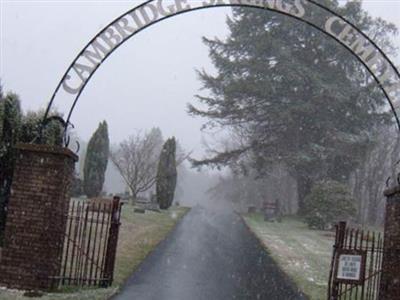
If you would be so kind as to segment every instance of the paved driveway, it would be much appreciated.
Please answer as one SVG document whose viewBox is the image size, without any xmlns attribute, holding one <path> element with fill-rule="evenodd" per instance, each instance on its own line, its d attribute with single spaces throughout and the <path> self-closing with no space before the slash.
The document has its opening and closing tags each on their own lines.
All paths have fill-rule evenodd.
<svg viewBox="0 0 400 300">
<path fill-rule="evenodd" d="M 168 238 L 160 244 L 158 248 L 142 263 L 138 269 L 128 280 L 121 293 L 113 298 L 120 300 L 193 300 L 261 299 L 277 299 L 281 300 L 292 299 L 304 299 L 288 281 L 272 260 L 245 226 L 239 217 L 233 213 L 223 213 L 219 211 L 214 211 L 197 206 L 188 213 Z"/>
</svg>

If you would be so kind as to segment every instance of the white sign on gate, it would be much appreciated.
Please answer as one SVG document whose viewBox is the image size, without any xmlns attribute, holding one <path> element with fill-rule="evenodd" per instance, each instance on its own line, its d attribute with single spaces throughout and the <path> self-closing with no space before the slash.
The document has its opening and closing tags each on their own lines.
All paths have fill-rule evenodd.
<svg viewBox="0 0 400 300">
<path fill-rule="evenodd" d="M 362 255 L 352 255 L 342 254 L 339 258 L 338 270 L 337 277 L 339 279 L 359 281 L 360 280 L 362 263 L 362 259 L 363 259 Z"/>
</svg>

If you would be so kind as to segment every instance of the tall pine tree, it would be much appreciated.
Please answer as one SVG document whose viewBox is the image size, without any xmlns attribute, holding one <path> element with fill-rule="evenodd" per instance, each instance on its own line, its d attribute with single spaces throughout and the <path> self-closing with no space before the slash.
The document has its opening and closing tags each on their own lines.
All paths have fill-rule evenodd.
<svg viewBox="0 0 400 300">
<path fill-rule="evenodd" d="M 88 144 L 86 153 L 86 157 L 84 163 L 84 173 L 83 186 L 85 194 L 90 198 L 99 196 L 102 191 L 105 178 L 105 173 L 107 166 L 109 154 L 109 144 L 108 127 L 106 121 L 102 121 L 99 125 L 97 129 L 92 136 Z"/>
<path fill-rule="evenodd" d="M 216 151 L 217 155 L 194 163 L 214 165 L 236 163 L 245 157 L 262 176 L 271 164 L 278 161 L 284 163 L 297 180 L 300 205 L 314 183 L 327 177 L 344 183 L 360 161 L 369 142 L 369 133 L 380 124 L 389 122 L 390 116 L 383 109 L 385 102 L 384 96 L 366 70 L 345 48 L 312 27 L 283 15 L 257 9 L 234 8 L 232 18 L 228 19 L 229 35 L 225 40 L 204 38 L 204 43 L 208 46 L 210 57 L 217 71 L 217 75 L 212 75 L 203 70 L 199 72 L 199 77 L 208 93 L 197 97 L 203 106 L 189 105 L 189 111 L 192 115 L 206 117 L 210 128 L 219 127 L 231 130 L 239 136 L 240 143 L 235 147 Z M 337 1 L 322 0 L 325 4 L 353 21 L 366 32 L 373 32 L 377 41 L 388 51 L 393 50 L 389 37 L 398 31 L 394 25 L 370 17 L 362 8 L 360 2 L 348 2 L 341 7 Z"/>
</svg>

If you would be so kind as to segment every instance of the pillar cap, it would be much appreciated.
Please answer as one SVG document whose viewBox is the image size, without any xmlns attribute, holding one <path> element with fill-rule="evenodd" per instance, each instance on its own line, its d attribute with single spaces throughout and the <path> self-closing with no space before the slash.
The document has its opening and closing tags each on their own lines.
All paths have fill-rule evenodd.
<svg viewBox="0 0 400 300">
<path fill-rule="evenodd" d="M 384 195 L 387 197 L 391 196 L 397 193 L 400 193 L 400 185 L 398 185 L 387 189 L 384 191 Z"/>
<path fill-rule="evenodd" d="M 64 155 L 74 160 L 74 162 L 77 162 L 79 158 L 78 155 L 77 155 L 68 148 L 63 147 L 59 146 L 49 145 L 37 144 L 33 144 L 19 143 L 16 145 L 16 149 L 19 150 L 31 152 L 38 152 L 54 154 L 59 155 Z"/>
</svg>

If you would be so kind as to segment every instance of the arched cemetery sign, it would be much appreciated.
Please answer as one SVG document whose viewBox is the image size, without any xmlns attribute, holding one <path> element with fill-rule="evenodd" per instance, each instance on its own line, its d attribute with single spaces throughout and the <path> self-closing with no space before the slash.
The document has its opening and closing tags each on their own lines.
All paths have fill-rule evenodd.
<svg viewBox="0 0 400 300">
<path fill-rule="evenodd" d="M 329 36 L 348 49 L 369 71 L 384 93 L 400 127 L 398 116 L 400 112 L 400 73 L 380 48 L 364 33 L 353 24 L 333 11 L 313 0 L 149 0 L 125 13 L 113 21 L 98 33 L 82 50 L 70 65 L 56 89 L 47 108 L 45 119 L 56 100 L 69 101 L 71 105 L 65 121 L 66 126 L 68 126 L 72 113 L 79 97 L 92 76 L 100 66 L 114 51 L 131 37 L 148 27 L 158 22 L 177 15 L 196 10 L 214 7 L 232 6 L 251 7 L 273 11 L 296 19 L 313 27 Z"/>
</svg>

